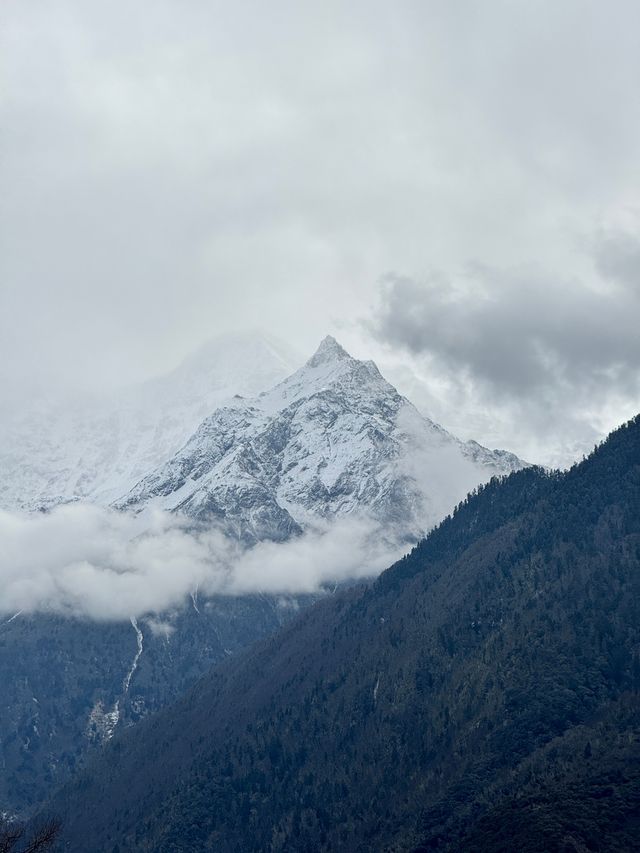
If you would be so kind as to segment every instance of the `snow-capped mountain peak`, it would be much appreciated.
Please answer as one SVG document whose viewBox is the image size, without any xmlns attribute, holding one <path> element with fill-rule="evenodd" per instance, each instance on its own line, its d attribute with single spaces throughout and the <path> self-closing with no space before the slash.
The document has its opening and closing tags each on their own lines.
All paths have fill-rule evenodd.
<svg viewBox="0 0 640 853">
<path fill-rule="evenodd" d="M 327 336 L 304 365 L 291 372 L 296 360 L 283 344 L 257 333 L 226 336 L 206 344 L 171 373 L 95 405 L 20 423 L 5 435 L 0 454 L 4 477 L 0 490 L 0 506 L 33 508 L 77 498 L 139 511 L 150 505 L 183 513 L 207 523 L 216 521 L 245 541 L 286 538 L 319 521 L 361 514 L 372 516 L 395 535 L 414 540 L 450 510 L 471 488 L 496 473 L 505 473 L 523 464 L 510 453 L 489 450 L 473 442 L 463 443 L 421 414 L 381 375 L 374 362 L 355 359 L 331 336 Z"/>
<path fill-rule="evenodd" d="M 338 360 L 344 360 L 355 361 L 350 355 L 337 341 L 333 336 L 327 335 L 321 342 L 313 356 L 308 360 L 307 365 L 314 367 L 324 362 L 334 362 Z"/>
<path fill-rule="evenodd" d="M 367 514 L 377 519 L 394 538 L 416 539 L 481 481 L 523 465 L 513 455 L 468 446 L 423 416 L 384 379 L 373 362 L 353 359 L 333 337 L 326 337 L 310 359 L 293 374 L 257 397 L 232 401 L 206 418 L 185 446 L 171 460 L 143 479 L 116 505 L 136 510 L 151 505 L 184 513 L 198 520 L 216 520 L 245 540 L 285 538 L 320 519 L 331 519 L 353 514 Z"/>
<path fill-rule="evenodd" d="M 307 399 L 317 394 L 326 393 L 332 389 L 363 399 L 379 393 L 397 395 L 395 389 L 382 377 L 373 361 L 361 361 L 354 358 L 331 336 L 327 336 L 315 352 L 304 365 L 274 387 L 261 393 L 254 404 L 266 412 L 275 413 L 303 398 Z"/>
</svg>

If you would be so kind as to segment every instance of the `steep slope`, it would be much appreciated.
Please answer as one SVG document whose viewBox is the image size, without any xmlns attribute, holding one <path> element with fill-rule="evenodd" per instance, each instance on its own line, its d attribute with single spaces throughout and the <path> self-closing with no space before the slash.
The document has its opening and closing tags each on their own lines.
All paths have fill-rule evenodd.
<svg viewBox="0 0 640 853">
<path fill-rule="evenodd" d="M 295 367 L 298 357 L 283 344 L 257 332 L 220 336 L 201 347 L 170 373 L 115 394 L 88 396 L 82 400 L 42 401 L 17 416 L 0 418 L 0 509 L 32 509 L 74 499 L 82 499 L 107 504 L 131 488 L 141 477 L 174 454 L 193 432 L 204 417 L 235 394 L 255 394 L 289 374 Z"/>
<path fill-rule="evenodd" d="M 192 437 L 172 459 L 138 483 L 116 506 L 135 511 L 151 506 L 185 513 L 196 520 L 217 520 L 242 540 L 285 539 L 313 522 L 354 514 L 370 514 L 398 539 L 413 542 L 442 517 L 478 483 L 521 467 L 524 463 L 508 452 L 487 450 L 475 442 L 463 443 L 423 416 L 382 377 L 374 364 L 353 359 L 332 337 L 326 337 L 313 357 L 300 369 L 270 390 L 252 399 L 238 399 L 206 418 Z"/>
<path fill-rule="evenodd" d="M 562 475 L 527 469 L 480 489 L 411 553 L 365 590 L 353 590 L 319 603 L 273 637 L 212 672 L 185 699 L 114 742 L 99 761 L 51 804 L 65 821 L 65 851 L 97 851 L 407 851 L 630 851 L 637 841 L 640 784 L 640 422 L 639 418 L 614 433 L 588 460 Z"/>
</svg>

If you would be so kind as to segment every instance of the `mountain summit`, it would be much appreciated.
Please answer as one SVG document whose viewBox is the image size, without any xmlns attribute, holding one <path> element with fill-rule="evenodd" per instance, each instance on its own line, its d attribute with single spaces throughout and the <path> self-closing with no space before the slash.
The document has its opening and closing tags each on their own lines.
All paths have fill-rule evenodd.
<svg viewBox="0 0 640 853">
<path fill-rule="evenodd" d="M 313 356 L 309 360 L 308 364 L 311 366 L 316 366 L 324 362 L 342 359 L 349 359 L 353 360 L 349 354 L 337 341 L 333 336 L 327 335 L 321 342 Z"/>
<path fill-rule="evenodd" d="M 235 400 L 208 416 L 178 453 L 139 482 L 116 506 L 137 511 L 149 506 L 180 512 L 200 521 L 216 521 L 245 542 L 286 539 L 310 525 L 350 515 L 368 515 L 383 525 L 386 535 L 395 540 L 415 540 L 456 505 L 478 483 L 524 466 L 518 458 L 502 451 L 490 451 L 474 443 L 463 443 L 423 416 L 384 379 L 373 362 L 355 359 L 330 335 L 303 366 L 277 385 L 253 398 Z"/>
</svg>

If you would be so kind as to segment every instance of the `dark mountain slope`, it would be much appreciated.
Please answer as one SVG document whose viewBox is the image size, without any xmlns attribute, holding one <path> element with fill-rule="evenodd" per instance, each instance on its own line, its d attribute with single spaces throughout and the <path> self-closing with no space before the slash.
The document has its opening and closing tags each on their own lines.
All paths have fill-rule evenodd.
<svg viewBox="0 0 640 853">
<path fill-rule="evenodd" d="M 614 433 L 587 461 L 562 475 L 527 469 L 479 490 L 421 544 L 369 588 L 349 591 L 317 605 L 273 638 L 212 672 L 182 701 L 114 742 L 98 763 L 51 804 L 66 820 L 66 849 L 73 851 L 402 851 L 408 850 L 485 851 L 620 851 L 632 849 L 638 818 L 640 705 L 640 418 Z"/>
<path fill-rule="evenodd" d="M 164 706 L 176 701 L 213 665 L 272 632 L 318 596 L 281 597 L 252 595 L 237 598 L 223 597 L 195 600 L 160 619 L 140 618 L 134 627 L 131 622 L 101 623 L 67 617 L 23 614 L 0 627 L 0 811 L 24 816 L 40 808 L 52 789 L 65 781 L 71 769 L 81 765 L 86 755 L 109 739 L 115 730 L 127 727 Z"/>
</svg>

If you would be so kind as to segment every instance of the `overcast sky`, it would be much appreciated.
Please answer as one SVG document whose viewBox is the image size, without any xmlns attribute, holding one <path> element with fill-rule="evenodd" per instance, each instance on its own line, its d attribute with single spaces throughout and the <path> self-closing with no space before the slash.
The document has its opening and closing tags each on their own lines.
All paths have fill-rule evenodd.
<svg viewBox="0 0 640 853">
<path fill-rule="evenodd" d="M 330 331 L 357 355 L 376 358 L 425 411 L 462 435 L 514 450 L 538 462 L 566 461 L 640 408 L 640 64 L 640 5 L 634 0 L 523 0 L 380 2 L 178 2 L 174 0 L 9 0 L 3 4 L 1 37 L 0 376 L 2 399 L 20 399 L 58 386 L 105 387 L 163 372 L 203 340 L 230 329 L 259 326 L 308 352 Z"/>
</svg>

